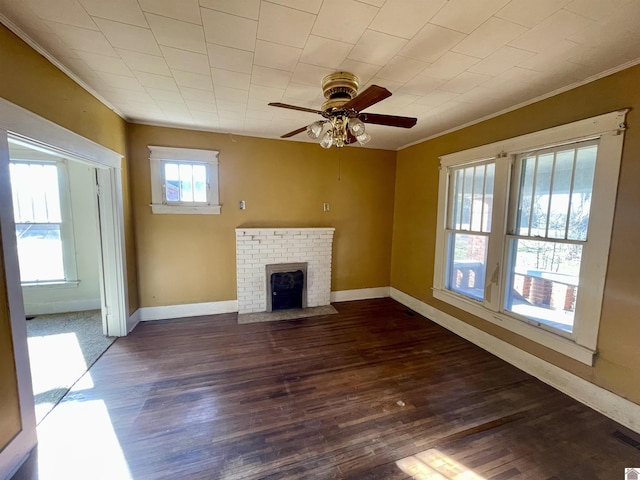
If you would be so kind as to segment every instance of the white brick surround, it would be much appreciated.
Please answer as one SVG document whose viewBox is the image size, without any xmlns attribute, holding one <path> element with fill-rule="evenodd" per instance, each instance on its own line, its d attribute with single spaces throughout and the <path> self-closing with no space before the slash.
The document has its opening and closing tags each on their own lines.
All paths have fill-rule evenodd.
<svg viewBox="0 0 640 480">
<path fill-rule="evenodd" d="M 330 305 L 332 246 L 334 228 L 237 228 L 236 232 L 237 288 L 238 313 L 264 312 L 267 308 L 266 291 L 266 265 L 284 263 L 307 263 L 307 307 Z"/>
</svg>

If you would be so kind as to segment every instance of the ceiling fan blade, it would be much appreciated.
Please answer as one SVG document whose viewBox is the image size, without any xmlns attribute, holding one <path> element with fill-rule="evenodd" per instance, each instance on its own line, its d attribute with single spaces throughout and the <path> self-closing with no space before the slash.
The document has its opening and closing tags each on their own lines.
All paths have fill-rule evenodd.
<svg viewBox="0 0 640 480">
<path fill-rule="evenodd" d="M 312 113 L 316 113 L 322 115 L 323 113 L 324 112 L 318 110 L 302 107 L 276 102 L 273 102 L 268 104 L 269 106 L 273 106 L 277 107 L 284 108 L 301 111 Z"/>
<path fill-rule="evenodd" d="M 306 130 L 307 128 L 307 126 L 305 126 L 285 134 L 280 137 L 281 138 L 288 138 L 296 135 Z"/>
<path fill-rule="evenodd" d="M 366 89 L 345 104 L 344 104 L 342 108 L 347 109 L 353 109 L 358 112 L 359 112 L 383 100 L 392 95 L 390 91 L 383 87 L 372 85 Z"/>
<path fill-rule="evenodd" d="M 361 113 L 357 116 L 362 122 L 366 123 L 406 128 L 410 128 L 416 125 L 417 119 L 412 117 L 408 117 L 369 113 Z"/>
</svg>

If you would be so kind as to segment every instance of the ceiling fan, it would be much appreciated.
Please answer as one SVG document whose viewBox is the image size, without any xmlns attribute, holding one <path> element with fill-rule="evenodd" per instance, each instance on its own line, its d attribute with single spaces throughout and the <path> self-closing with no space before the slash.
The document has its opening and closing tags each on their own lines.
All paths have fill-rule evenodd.
<svg viewBox="0 0 640 480">
<path fill-rule="evenodd" d="M 358 95 L 359 81 L 357 76 L 348 72 L 334 72 L 324 77 L 322 81 L 322 88 L 326 100 L 322 106 L 322 110 L 318 110 L 275 102 L 267 105 L 318 114 L 325 118 L 282 135 L 281 138 L 288 138 L 305 131 L 312 139 L 318 139 L 321 135 L 320 146 L 324 148 L 329 148 L 334 145 L 339 148 L 357 141 L 362 146 L 372 138 L 365 131 L 365 123 L 407 128 L 413 127 L 418 122 L 416 118 L 361 112 L 365 109 L 389 97 L 393 94 L 383 86 L 371 85 Z"/>
</svg>

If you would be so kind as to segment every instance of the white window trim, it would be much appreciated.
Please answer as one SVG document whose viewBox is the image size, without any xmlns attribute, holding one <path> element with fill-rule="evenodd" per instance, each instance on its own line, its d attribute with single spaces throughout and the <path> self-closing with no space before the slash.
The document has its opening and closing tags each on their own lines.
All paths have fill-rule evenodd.
<svg viewBox="0 0 640 480">
<path fill-rule="evenodd" d="M 79 285 L 76 260 L 75 230 L 73 220 L 69 176 L 67 160 L 63 158 L 55 160 L 47 160 L 23 158 L 11 158 L 9 163 L 24 163 L 31 164 L 35 163 L 46 164 L 55 164 L 58 174 L 58 188 L 60 199 L 61 226 L 60 231 L 62 247 L 64 279 L 48 281 L 47 280 L 30 282 L 22 282 L 21 286 L 32 288 L 37 287 L 41 287 L 52 284 L 61 285 L 66 285 L 73 287 Z M 38 149 L 38 146 L 25 141 L 9 136 L 11 142 L 30 148 Z M 50 151 L 45 152 L 50 155 L 55 155 L 56 152 Z"/>
<path fill-rule="evenodd" d="M 151 153 L 150 158 L 151 189 L 152 197 L 151 207 L 154 214 L 221 214 L 221 209 L 219 198 L 218 168 L 219 164 L 218 157 L 219 151 L 157 146 L 148 146 Z M 162 164 L 166 161 L 172 161 L 199 162 L 207 164 L 207 169 L 209 177 L 208 200 L 208 205 L 174 204 L 167 204 L 164 200 L 162 174 Z"/>
<path fill-rule="evenodd" d="M 592 365 L 594 356 L 597 352 L 597 340 L 617 189 L 627 110 L 622 110 L 455 153 L 440 157 L 440 166 L 433 296 L 443 301 L 588 365 Z M 489 247 L 485 280 L 485 302 L 478 302 L 446 289 L 446 211 L 448 199 L 449 167 L 496 157 L 494 186 L 509 184 L 511 160 L 516 154 L 544 147 L 585 140 L 591 138 L 600 138 L 594 181 L 592 207 L 590 215 L 590 225 L 598 225 L 589 231 L 589 238 L 583 249 L 583 262 L 580 275 L 579 304 L 575 307 L 581 316 L 570 336 L 525 322 L 503 311 L 502 302 L 506 273 L 505 268 L 507 251 L 502 252 L 502 245 L 493 245 Z M 509 191 L 497 188 L 494 192 L 494 212 L 500 212 L 493 217 L 492 230 L 506 236 L 507 206 Z"/>
</svg>

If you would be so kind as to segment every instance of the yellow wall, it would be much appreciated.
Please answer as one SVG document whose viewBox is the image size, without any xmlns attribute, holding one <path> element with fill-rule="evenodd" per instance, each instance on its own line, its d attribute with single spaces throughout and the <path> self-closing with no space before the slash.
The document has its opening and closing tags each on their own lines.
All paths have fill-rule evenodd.
<svg viewBox="0 0 640 480">
<path fill-rule="evenodd" d="M 5 99 L 99 144 L 124 155 L 126 146 L 126 124 L 122 118 L 117 115 L 26 44 L 0 23 L 0 97 Z M 129 201 L 127 163 L 123 158 L 123 176 L 125 219 L 125 237 L 128 262 L 130 312 L 136 311 L 138 304 L 137 297 L 135 260 L 135 242 Z"/>
<path fill-rule="evenodd" d="M 397 163 L 391 282 L 392 286 L 464 321 L 639 404 L 640 401 L 640 349 L 637 341 L 640 337 L 640 322 L 637 315 L 640 310 L 640 256 L 637 251 L 640 240 L 640 224 L 638 220 L 640 168 L 640 113 L 640 66 L 632 68 L 562 94 L 484 122 L 422 143 L 398 152 Z M 625 138 L 613 232 L 598 343 L 598 355 L 593 368 L 586 366 L 433 298 L 432 294 L 436 220 L 439 156 L 619 109 L 632 107 L 627 117 L 629 128 Z"/>
<path fill-rule="evenodd" d="M 137 258 L 141 307 L 206 302 L 236 299 L 235 228 L 243 226 L 302 227 L 330 226 L 336 228 L 333 252 L 332 291 L 389 286 L 391 237 L 395 175 L 395 152 L 354 147 L 326 150 L 314 144 L 137 125 L 130 125 L 128 130 L 132 189 L 138 251 Z M 152 214 L 149 205 L 151 201 L 149 154 L 148 145 L 154 145 L 219 150 L 221 215 L 178 215 Z M 237 205 L 244 199 L 248 208 L 242 212 Z M 323 202 L 330 203 L 330 212 L 323 212 Z"/>
</svg>

